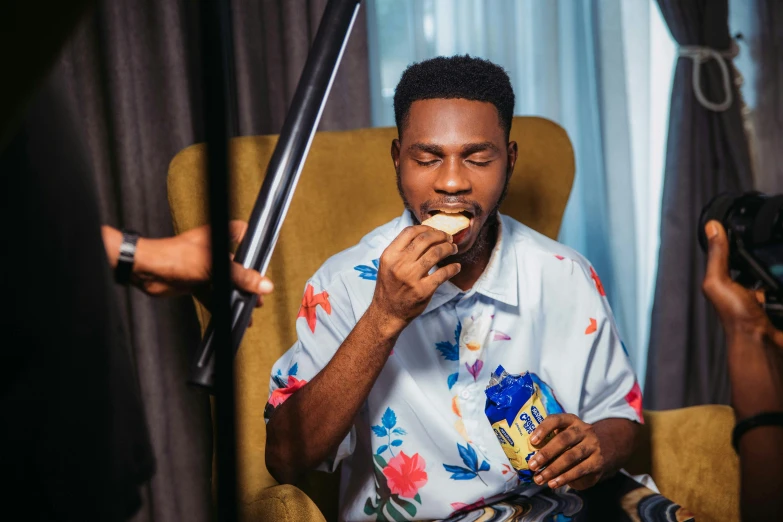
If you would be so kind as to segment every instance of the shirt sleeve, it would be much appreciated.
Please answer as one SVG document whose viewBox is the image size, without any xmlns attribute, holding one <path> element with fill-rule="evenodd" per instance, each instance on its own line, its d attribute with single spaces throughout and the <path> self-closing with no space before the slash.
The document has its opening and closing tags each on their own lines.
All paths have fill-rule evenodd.
<svg viewBox="0 0 783 522">
<path fill-rule="evenodd" d="M 347 292 L 342 282 L 338 280 L 327 289 L 316 280 L 311 280 L 307 282 L 296 322 L 297 341 L 273 366 L 270 381 L 270 395 L 265 408 L 264 418 L 267 424 L 274 410 L 305 385 L 326 366 L 352 329 L 355 323 Z M 356 442 L 355 426 L 336 449 L 317 469 L 330 472 L 335 471 L 340 461 L 353 453 Z"/>
<path fill-rule="evenodd" d="M 593 310 L 586 331 L 590 344 L 583 387 L 579 407 L 579 416 L 585 422 L 591 424 L 607 418 L 624 418 L 643 423 L 641 391 L 624 345 L 620 337 L 602 284 L 594 269 L 590 265 L 585 266 L 580 264 L 586 278 L 585 282 L 594 288 L 588 294 L 587 308 Z"/>
</svg>

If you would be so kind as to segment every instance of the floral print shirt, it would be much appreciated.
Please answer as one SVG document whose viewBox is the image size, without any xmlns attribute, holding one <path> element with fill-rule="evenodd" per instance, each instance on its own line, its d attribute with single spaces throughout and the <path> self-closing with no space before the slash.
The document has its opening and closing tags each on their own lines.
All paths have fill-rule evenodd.
<svg viewBox="0 0 783 522">
<path fill-rule="evenodd" d="M 332 472 L 341 462 L 340 520 L 402 520 L 446 518 L 456 511 L 482 505 L 485 500 L 513 489 L 520 484 L 484 413 L 486 387 L 490 374 L 500 364 L 515 375 L 529 370 L 543 387 L 566 410 L 589 424 L 607 418 L 624 418 L 642 422 L 640 389 L 619 336 L 600 280 L 590 264 L 578 253 L 501 214 L 498 240 L 487 268 L 471 290 L 463 291 L 448 281 L 438 288 L 424 312 L 403 331 L 346 438 L 321 468 Z M 330 258 L 307 283 L 296 323 L 298 340 L 273 366 L 266 416 L 322 370 L 372 302 L 380 254 L 412 220 L 407 210 L 402 216 L 368 234 L 357 245 Z"/>
</svg>

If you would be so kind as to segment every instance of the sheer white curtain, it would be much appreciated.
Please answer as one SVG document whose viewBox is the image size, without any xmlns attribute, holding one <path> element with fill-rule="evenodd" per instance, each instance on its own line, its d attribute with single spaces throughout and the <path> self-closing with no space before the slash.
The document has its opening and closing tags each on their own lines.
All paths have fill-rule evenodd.
<svg viewBox="0 0 783 522">
<path fill-rule="evenodd" d="M 575 148 L 577 175 L 559 238 L 589 258 L 602 278 L 633 364 L 642 382 L 645 374 L 649 318 L 657 255 L 662 172 L 674 46 L 653 0 L 601 0 L 368 0 L 368 16 L 373 124 L 379 126 L 394 125 L 392 97 L 401 73 L 408 64 L 439 55 L 467 54 L 486 58 L 506 68 L 516 92 L 516 115 L 542 115 L 566 128 Z"/>
</svg>

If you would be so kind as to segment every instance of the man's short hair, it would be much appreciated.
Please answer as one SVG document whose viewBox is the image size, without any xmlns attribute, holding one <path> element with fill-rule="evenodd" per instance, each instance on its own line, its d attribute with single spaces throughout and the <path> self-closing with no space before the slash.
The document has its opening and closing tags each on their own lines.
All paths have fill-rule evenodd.
<svg viewBox="0 0 783 522">
<path fill-rule="evenodd" d="M 395 119 L 399 135 L 406 124 L 411 105 L 416 101 L 430 99 L 462 99 L 492 103 L 497 108 L 500 124 L 508 138 L 510 131 L 515 101 L 514 93 L 508 76 L 503 68 L 487 60 L 464 55 L 465 56 L 438 57 L 410 65 L 403 73 L 395 91 L 394 100 Z"/>
</svg>

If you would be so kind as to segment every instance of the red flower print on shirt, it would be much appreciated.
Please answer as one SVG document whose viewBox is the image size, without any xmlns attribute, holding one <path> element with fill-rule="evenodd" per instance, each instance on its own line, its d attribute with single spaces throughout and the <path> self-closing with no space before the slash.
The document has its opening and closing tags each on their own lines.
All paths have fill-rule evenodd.
<svg viewBox="0 0 783 522">
<path fill-rule="evenodd" d="M 638 417 L 640 423 L 644 423 L 643 415 L 642 410 L 642 393 L 638 382 L 635 382 L 633 387 L 625 397 L 626 402 L 634 409 Z"/>
<path fill-rule="evenodd" d="M 593 268 L 594 267 L 590 267 L 591 277 L 594 280 L 596 287 L 598 291 L 601 296 L 606 296 L 606 294 L 602 283 L 599 277 Z"/>
<path fill-rule="evenodd" d="M 414 498 L 417 494 L 419 489 L 427 483 L 427 474 L 425 470 L 426 465 L 424 460 L 418 453 L 410 457 L 401 450 L 398 455 L 389 460 L 387 466 L 382 470 L 387 479 L 387 484 L 392 493 L 407 498 Z"/>
<path fill-rule="evenodd" d="M 279 388 L 273 391 L 268 402 L 275 408 L 284 402 L 296 391 L 303 387 L 308 382 L 303 379 L 298 379 L 293 376 L 289 375 L 288 378 L 287 386 Z"/>
<path fill-rule="evenodd" d="M 588 335 L 596 332 L 597 330 L 597 322 L 595 318 L 590 318 L 590 323 L 586 330 L 585 329 L 585 334 Z"/>
<path fill-rule="evenodd" d="M 316 325 L 316 308 L 319 304 L 327 314 L 331 315 L 331 306 L 328 299 L 328 293 L 325 291 L 314 295 L 314 289 L 312 285 L 308 284 L 304 295 L 300 309 L 296 318 L 305 317 L 308 325 L 312 332 L 314 333 Z"/>
<path fill-rule="evenodd" d="M 560 255 L 555 255 L 554 257 L 561 261 L 565 259 L 565 257 Z"/>
<path fill-rule="evenodd" d="M 461 502 L 457 502 L 451 503 L 451 507 L 455 510 L 452 514 L 453 515 L 460 511 L 469 512 L 474 509 L 484 506 L 485 499 L 482 497 L 475 502 L 471 504 L 466 504 Z"/>
</svg>

